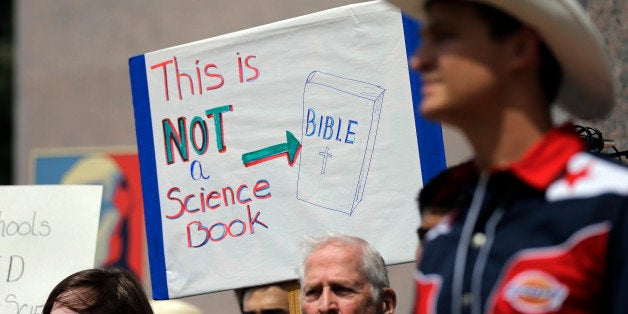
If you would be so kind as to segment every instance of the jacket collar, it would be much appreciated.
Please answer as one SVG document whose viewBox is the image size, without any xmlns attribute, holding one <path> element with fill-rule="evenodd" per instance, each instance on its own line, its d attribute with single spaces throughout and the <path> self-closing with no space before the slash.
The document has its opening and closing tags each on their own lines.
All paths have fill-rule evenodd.
<svg viewBox="0 0 628 314">
<path fill-rule="evenodd" d="M 584 150 L 585 146 L 582 140 L 576 133 L 573 124 L 566 124 L 562 126 L 551 130 L 539 141 L 530 148 L 520 159 L 509 164 L 506 168 L 492 169 L 492 172 L 509 171 L 519 179 L 534 188 L 540 190 L 544 190 L 560 175 L 564 173 L 568 160 L 575 154 Z"/>
</svg>

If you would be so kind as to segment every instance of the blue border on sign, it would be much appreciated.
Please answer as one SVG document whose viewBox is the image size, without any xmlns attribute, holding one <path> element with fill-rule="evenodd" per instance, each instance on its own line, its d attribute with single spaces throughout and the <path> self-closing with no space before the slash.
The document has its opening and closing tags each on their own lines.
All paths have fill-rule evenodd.
<svg viewBox="0 0 628 314">
<path fill-rule="evenodd" d="M 428 121 L 421 116 L 418 109 L 421 100 L 420 91 L 422 84 L 419 73 L 409 68 L 409 74 L 412 96 L 413 109 L 418 145 L 423 184 L 427 183 L 432 178 L 446 168 L 446 164 L 441 124 Z M 408 61 L 420 44 L 420 25 L 417 21 L 410 17 L 402 13 L 402 19 L 406 48 L 406 52 Z"/>
<path fill-rule="evenodd" d="M 145 60 L 144 54 L 129 59 L 129 66 L 136 132 L 137 143 L 140 166 L 144 211 L 150 268 L 153 299 L 169 299 L 165 263 L 165 257 L 163 243 L 163 232 L 161 220 L 161 211 L 160 206 L 154 143 L 151 116 Z"/>
</svg>

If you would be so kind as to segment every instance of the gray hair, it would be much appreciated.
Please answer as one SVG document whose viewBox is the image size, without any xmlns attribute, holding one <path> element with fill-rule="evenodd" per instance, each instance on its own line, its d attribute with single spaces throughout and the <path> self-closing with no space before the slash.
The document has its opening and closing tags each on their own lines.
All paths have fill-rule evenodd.
<svg viewBox="0 0 628 314">
<path fill-rule="evenodd" d="M 380 254 L 373 246 L 363 239 L 358 237 L 341 234 L 329 234 L 321 237 L 307 237 L 304 239 L 303 246 L 302 260 L 298 270 L 299 280 L 302 286 L 304 281 L 305 267 L 305 263 L 310 255 L 328 244 L 341 244 L 349 246 L 361 248 L 362 263 L 360 271 L 368 280 L 372 289 L 374 299 L 377 303 L 385 289 L 389 287 L 389 282 L 388 275 L 384 260 Z"/>
</svg>

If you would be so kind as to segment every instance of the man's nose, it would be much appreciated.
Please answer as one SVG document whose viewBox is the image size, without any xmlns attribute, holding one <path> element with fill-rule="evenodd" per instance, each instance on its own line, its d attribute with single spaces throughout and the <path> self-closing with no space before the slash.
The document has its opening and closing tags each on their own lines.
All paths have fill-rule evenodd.
<svg viewBox="0 0 628 314">
<path fill-rule="evenodd" d="M 410 59 L 410 66 L 414 71 L 423 72 L 429 71 L 432 67 L 433 69 L 434 61 L 433 54 L 428 43 L 423 42 L 420 47 L 416 50 Z"/>
<path fill-rule="evenodd" d="M 319 301 L 319 313 L 323 314 L 332 313 L 338 313 L 338 307 L 335 296 L 329 288 L 325 288 L 322 292 Z"/>
</svg>

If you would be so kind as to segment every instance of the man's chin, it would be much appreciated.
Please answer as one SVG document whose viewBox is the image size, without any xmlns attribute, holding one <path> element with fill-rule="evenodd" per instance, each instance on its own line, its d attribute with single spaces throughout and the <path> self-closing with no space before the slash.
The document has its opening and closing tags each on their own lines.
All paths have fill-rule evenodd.
<svg viewBox="0 0 628 314">
<path fill-rule="evenodd" d="M 438 103 L 434 101 L 430 101 L 425 99 L 419 104 L 419 112 L 424 119 L 435 121 L 441 121 L 441 117 L 443 113 L 442 106 Z"/>
</svg>

